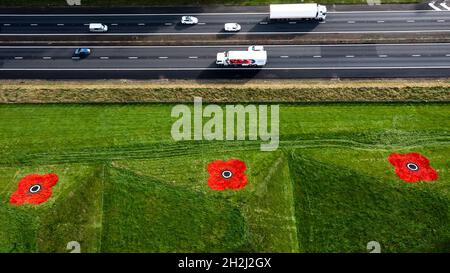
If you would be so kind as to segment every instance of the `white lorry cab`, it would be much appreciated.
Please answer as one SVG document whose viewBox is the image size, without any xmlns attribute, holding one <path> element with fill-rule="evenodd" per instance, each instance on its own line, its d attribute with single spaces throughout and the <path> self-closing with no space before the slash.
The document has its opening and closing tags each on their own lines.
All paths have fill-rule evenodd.
<svg viewBox="0 0 450 273">
<path fill-rule="evenodd" d="M 304 4 L 270 4 L 270 14 L 269 18 L 272 20 L 309 20 L 309 19 L 322 21 L 326 20 L 327 10 L 326 6 L 313 3 L 308 3 Z"/>
<path fill-rule="evenodd" d="M 89 26 L 89 31 L 92 32 L 107 32 L 108 30 L 108 26 L 100 23 L 90 23 Z"/>
<path fill-rule="evenodd" d="M 229 66 L 252 67 L 261 67 L 267 64 L 267 53 L 262 46 L 249 46 L 248 50 L 238 51 L 231 51 L 221 52 L 217 53 L 216 65 L 220 66 Z"/>
</svg>

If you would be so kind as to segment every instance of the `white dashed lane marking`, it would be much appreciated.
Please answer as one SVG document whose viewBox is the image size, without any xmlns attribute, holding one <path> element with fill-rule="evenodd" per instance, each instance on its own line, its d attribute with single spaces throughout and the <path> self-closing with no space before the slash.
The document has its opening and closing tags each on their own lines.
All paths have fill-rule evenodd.
<svg viewBox="0 0 450 273">
<path fill-rule="evenodd" d="M 42 57 L 42 59 L 47 60 L 49 60 L 53 58 L 49 56 L 45 56 L 47 57 Z"/>
<path fill-rule="evenodd" d="M 13 57 L 15 58 L 13 59 L 20 60 L 24 58 L 20 56 L 16 56 L 17 57 Z"/>
<path fill-rule="evenodd" d="M 168 59 L 168 57 L 166 56 L 161 56 L 157 58 L 161 59 Z"/>
<path fill-rule="evenodd" d="M 352 55 L 347 55 L 344 57 L 349 58 L 354 58 L 356 56 Z"/>
<path fill-rule="evenodd" d="M 105 56 L 99 58 L 103 60 L 109 59 L 109 57 Z"/>
<path fill-rule="evenodd" d="M 414 57 L 420 57 L 422 55 L 418 54 L 414 54 L 410 56 Z"/>
<path fill-rule="evenodd" d="M 314 55 L 313 58 L 321 58 L 323 56 L 319 55 Z"/>
<path fill-rule="evenodd" d="M 192 59 L 197 59 L 199 57 L 195 56 L 190 56 L 187 58 Z"/>
<path fill-rule="evenodd" d="M 383 55 L 377 55 L 381 58 L 385 58 L 389 56 L 387 55 L 381 54 Z"/>
<path fill-rule="evenodd" d="M 138 59 L 138 57 L 134 56 L 130 56 L 132 57 L 128 57 L 128 59 Z"/>
</svg>

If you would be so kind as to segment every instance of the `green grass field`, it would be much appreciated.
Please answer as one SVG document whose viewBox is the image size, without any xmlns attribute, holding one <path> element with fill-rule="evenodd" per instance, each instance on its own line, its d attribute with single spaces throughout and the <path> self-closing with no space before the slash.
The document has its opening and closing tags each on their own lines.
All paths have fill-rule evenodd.
<svg viewBox="0 0 450 273">
<path fill-rule="evenodd" d="M 207 5 L 267 5 L 271 3 L 291 3 L 314 2 L 318 2 L 322 4 L 368 4 L 367 0 L 325 0 L 317 1 L 309 0 L 305 1 L 297 0 L 198 0 L 194 1 L 184 0 L 173 0 L 169 2 L 162 0 L 81 0 L 81 6 L 88 6 L 116 7 L 121 6 L 179 6 L 186 5 L 190 6 Z M 66 0 L 0 0 L 0 6 L 31 6 L 35 7 L 52 6 L 68 6 Z M 383 3 L 419 3 L 419 0 L 384 0 Z"/>
<path fill-rule="evenodd" d="M 339 104 L 288 104 L 280 106 L 280 148 L 274 152 L 260 152 L 258 142 L 242 141 L 207 142 L 203 141 L 174 142 L 169 131 L 175 119 L 170 114 L 173 105 L 167 104 L 26 104 L 0 105 L 0 252 L 68 252 L 65 245 L 72 240 L 80 242 L 82 252 L 367 252 L 366 246 L 369 241 L 379 241 L 383 252 L 450 252 L 450 246 L 450 107 L 448 103 L 382 104 L 343 103 Z M 11 206 L 8 201 L 20 178 L 27 174 L 54 172 L 61 178 L 50 201 L 38 206 Z M 426 155 L 439 174 L 439 180 L 433 183 L 408 184 L 398 178 L 386 157 L 393 152 L 405 153 L 412 151 Z M 241 158 L 247 165 L 248 186 L 238 191 L 213 191 L 208 188 L 206 166 L 211 160 Z"/>
</svg>

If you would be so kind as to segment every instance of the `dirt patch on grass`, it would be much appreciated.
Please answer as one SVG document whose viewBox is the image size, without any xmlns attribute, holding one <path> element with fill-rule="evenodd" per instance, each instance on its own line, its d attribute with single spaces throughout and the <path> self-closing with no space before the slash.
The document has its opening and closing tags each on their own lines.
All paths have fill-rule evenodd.
<svg viewBox="0 0 450 273">
<path fill-rule="evenodd" d="M 236 81 L 133 81 L 126 80 L 118 81 L 60 81 L 56 82 L 38 81 L 0 81 L 0 103 L 137 103 L 146 102 L 162 103 L 192 102 L 195 96 L 202 97 L 205 102 L 278 102 L 282 103 L 315 102 L 450 102 L 450 79 L 444 79 L 440 80 L 419 80 L 415 81 L 407 80 L 306 80 L 298 81 L 290 80 L 286 81 L 272 80 Z"/>
</svg>

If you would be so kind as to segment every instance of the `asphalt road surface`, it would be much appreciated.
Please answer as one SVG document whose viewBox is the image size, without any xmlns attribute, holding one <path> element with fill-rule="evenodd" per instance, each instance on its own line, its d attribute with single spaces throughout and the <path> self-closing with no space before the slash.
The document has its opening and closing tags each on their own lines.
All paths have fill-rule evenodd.
<svg viewBox="0 0 450 273">
<path fill-rule="evenodd" d="M 215 66 L 216 53 L 229 50 L 246 50 L 246 46 L 184 46 L 100 47 L 91 47 L 92 53 L 86 58 L 80 59 L 73 57 L 74 47 L 0 47 L 0 78 L 79 79 L 134 78 L 138 79 L 171 78 L 189 79 L 206 78 L 275 78 L 358 77 L 450 77 L 450 43 L 437 43 L 435 44 L 396 44 L 374 45 L 293 45 L 265 46 L 268 53 L 268 63 L 264 68 L 220 67 Z"/>
<path fill-rule="evenodd" d="M 196 25 L 180 25 L 181 16 L 186 14 L 66 14 L 0 14 L 0 35 L 48 36 L 69 35 L 165 35 L 169 34 L 176 35 L 205 34 L 215 35 L 221 33 L 230 35 L 286 33 L 292 34 L 299 33 L 347 33 L 432 32 L 450 32 L 450 11 L 411 11 L 363 11 L 329 12 L 326 21 L 322 23 L 310 21 L 294 21 L 272 22 L 268 20 L 268 13 L 260 12 L 220 13 L 209 13 L 189 14 L 198 17 L 200 23 Z M 109 25 L 109 31 L 105 33 L 90 33 L 88 29 L 88 23 L 103 23 Z M 228 33 L 223 31 L 223 25 L 230 22 L 239 23 L 242 27 L 242 31 L 235 33 Z"/>
</svg>

